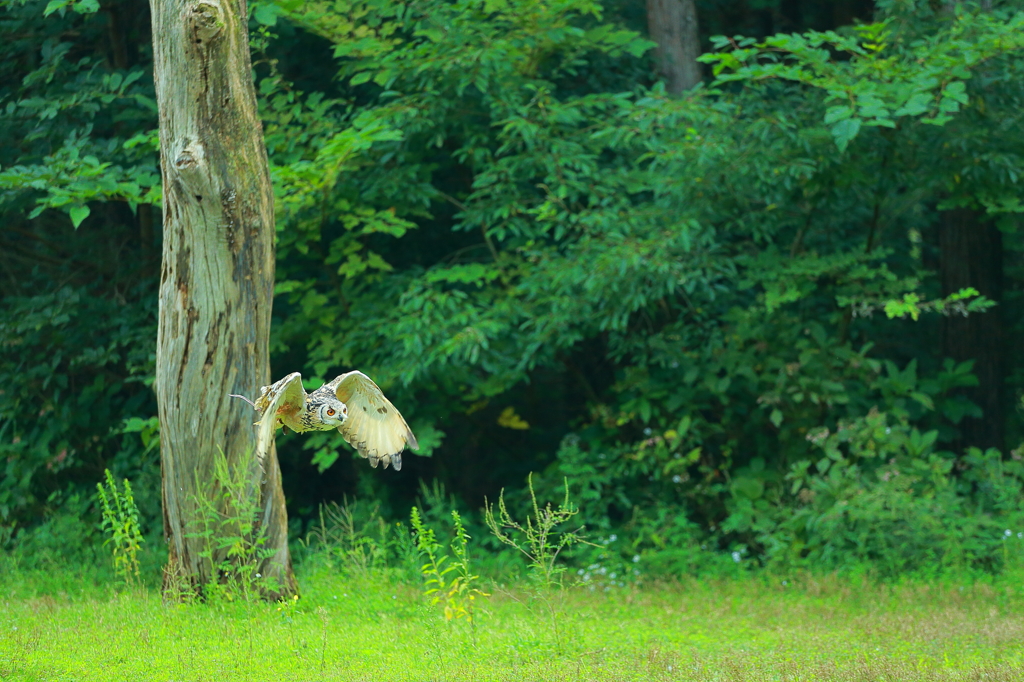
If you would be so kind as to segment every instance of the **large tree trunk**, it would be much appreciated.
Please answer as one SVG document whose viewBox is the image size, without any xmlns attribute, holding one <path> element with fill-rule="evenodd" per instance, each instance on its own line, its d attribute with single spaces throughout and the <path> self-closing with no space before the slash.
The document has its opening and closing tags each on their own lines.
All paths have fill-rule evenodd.
<svg viewBox="0 0 1024 682">
<path fill-rule="evenodd" d="M 697 60 L 700 54 L 700 49 L 696 9 L 694 0 L 646 0 L 648 25 L 650 38 L 658 44 L 655 53 L 660 71 L 666 81 L 666 89 L 670 94 L 677 95 L 696 86 L 702 79 L 700 64 Z"/>
<path fill-rule="evenodd" d="M 274 224 L 271 183 L 254 90 L 247 37 L 247 11 L 244 0 L 151 0 L 156 92 L 158 97 L 163 188 L 163 244 L 156 379 L 160 423 L 164 526 L 170 552 L 164 587 L 189 583 L 201 592 L 206 584 L 225 578 L 219 567 L 228 555 L 208 533 L 244 533 L 251 544 L 261 539 L 262 550 L 242 576 L 262 575 L 255 586 L 270 598 L 296 591 L 287 544 L 287 522 L 276 451 L 269 452 L 262 471 L 254 454 L 253 409 L 227 396 L 231 393 L 251 394 L 269 382 L 269 333 L 274 276 Z M 244 482 L 242 499 L 226 502 L 227 482 L 215 473 L 215 462 L 222 451 L 235 479 Z M 224 516 L 246 515 L 232 532 Z"/>
<path fill-rule="evenodd" d="M 953 315 L 942 320 L 942 355 L 961 361 L 975 359 L 974 372 L 979 381 L 978 386 L 963 390 L 964 394 L 983 409 L 982 418 L 965 418 L 960 424 L 961 438 L 954 446 L 960 448 L 968 446 L 1003 448 L 1004 411 L 1005 346 L 1001 307 L 997 305 L 986 312 L 965 317 Z M 943 296 L 967 287 L 974 287 L 983 295 L 997 302 L 1002 298 L 1003 259 L 1001 233 L 990 221 L 982 220 L 978 212 L 968 209 L 956 209 L 942 213 L 939 229 L 940 275 Z"/>
</svg>

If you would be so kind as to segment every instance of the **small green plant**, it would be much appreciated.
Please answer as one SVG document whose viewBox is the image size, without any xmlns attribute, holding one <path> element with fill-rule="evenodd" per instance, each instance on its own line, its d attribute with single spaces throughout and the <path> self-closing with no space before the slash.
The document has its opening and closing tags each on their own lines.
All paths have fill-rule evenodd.
<svg viewBox="0 0 1024 682">
<path fill-rule="evenodd" d="M 222 451 L 214 459 L 212 488 L 215 492 L 210 496 L 196 496 L 196 502 L 201 512 L 201 530 L 191 535 L 205 539 L 205 545 L 199 556 L 208 562 L 209 575 L 219 576 L 220 583 L 211 582 L 208 588 L 213 596 L 218 593 L 230 601 L 238 597 L 248 602 L 265 593 L 274 593 L 278 588 L 269 577 L 260 574 L 259 569 L 277 551 L 266 546 L 267 539 L 260 520 L 261 506 L 257 496 L 251 494 L 251 487 L 257 484 L 249 467 L 243 466 L 231 467 Z M 202 489 L 206 485 L 197 485 L 197 489 Z"/>
<path fill-rule="evenodd" d="M 566 568 L 557 564 L 556 560 L 561 551 L 578 543 L 586 543 L 582 535 L 583 527 L 570 531 L 556 532 L 556 528 L 567 522 L 580 511 L 569 501 L 568 480 L 564 479 L 565 497 L 556 509 L 549 503 L 542 507 L 538 503 L 533 486 L 531 473 L 527 480 L 533 511 L 532 515 L 528 515 L 524 523 L 517 522 L 508 511 L 504 499 L 504 490 L 499 494 L 497 519 L 494 514 L 494 507 L 485 500 L 485 523 L 492 533 L 500 542 L 517 550 L 527 558 L 535 578 L 541 587 L 550 587 L 561 584 L 560 577 Z"/>
<path fill-rule="evenodd" d="M 443 552 L 442 546 L 437 540 L 434 530 L 423 523 L 418 507 L 413 507 L 410 514 L 411 524 L 415 534 L 418 552 L 427 560 L 420 569 L 427 586 L 424 595 L 430 599 L 431 605 L 442 604 L 446 622 L 464 618 L 475 629 L 475 601 L 477 597 L 485 597 L 490 595 L 474 586 L 480 577 L 471 572 L 467 548 L 469 536 L 457 511 L 451 510 L 454 538 L 450 546 L 455 559 Z"/>
<path fill-rule="evenodd" d="M 375 501 L 369 506 L 345 497 L 342 504 L 333 502 L 319 506 L 319 523 L 312 528 L 306 542 L 306 546 L 314 545 L 329 556 L 335 557 L 346 572 L 365 577 L 387 566 L 392 527 L 380 514 L 380 503 Z"/>
<path fill-rule="evenodd" d="M 109 470 L 105 470 L 105 483 L 97 483 L 98 498 L 101 505 L 103 531 L 109 536 L 104 544 L 111 546 L 115 573 L 129 586 L 134 584 L 139 578 L 139 566 L 138 555 L 144 542 L 139 523 L 139 513 L 135 503 L 130 483 L 127 479 L 123 480 L 123 493 L 119 489 L 117 483 Z"/>
<path fill-rule="evenodd" d="M 367 501 L 345 497 L 341 504 L 330 502 L 320 506 L 318 523 L 314 523 L 306 537 L 299 540 L 304 555 L 316 561 L 325 560 L 351 577 L 377 580 L 384 571 L 402 580 L 419 578 L 420 559 L 415 539 L 402 522 L 388 522 L 382 514 L 379 501 Z"/>
</svg>

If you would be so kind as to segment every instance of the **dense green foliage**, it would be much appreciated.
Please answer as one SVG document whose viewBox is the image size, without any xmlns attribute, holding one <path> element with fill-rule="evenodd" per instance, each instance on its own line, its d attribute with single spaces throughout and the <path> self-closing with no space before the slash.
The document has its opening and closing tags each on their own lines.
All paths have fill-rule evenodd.
<svg viewBox="0 0 1024 682">
<path fill-rule="evenodd" d="M 272 348 L 276 376 L 295 369 L 321 379 L 355 366 L 374 376 L 406 414 L 423 447 L 397 479 L 383 478 L 349 457 L 329 433 L 279 439 L 291 514 L 305 525 L 319 502 L 349 491 L 375 495 L 396 515 L 411 505 L 417 478 L 440 478 L 470 509 L 507 487 L 513 500 L 531 471 L 542 499 L 562 499 L 566 479 L 591 532 L 622 537 L 613 550 L 673 574 L 728 562 L 833 568 L 865 563 L 888 573 L 949 567 L 1001 568 L 1005 530 L 1024 528 L 1019 414 L 985 415 L 975 398 L 974 358 L 1001 357 L 1005 384 L 981 384 L 1013 406 L 1024 385 L 1021 360 L 1006 340 L 1020 333 L 1019 179 L 1024 165 L 1024 17 L 1014 1 L 940 11 L 927 2 L 877 2 L 855 27 L 828 26 L 817 3 L 801 3 L 803 24 L 768 2 L 794 34 L 758 35 L 756 16 L 724 2 L 701 4 L 703 25 L 759 36 L 709 39 L 707 86 L 673 99 L 652 78 L 648 42 L 626 3 L 436 0 L 417 2 L 280 0 L 252 4 L 254 67 L 276 193 L 278 268 Z M 106 467 L 132 479 L 145 519 L 158 519 L 151 393 L 159 244 L 157 150 L 145 8 L 8 2 L 1 5 L 6 59 L 0 62 L 0 211 L 3 215 L 0 355 L 0 527 L 28 542 L 48 510 L 79 509 Z M 978 292 L 943 279 L 954 254 L 938 234 L 955 209 L 998 231 L 1003 290 Z M 950 316 L 1004 319 L 1006 333 L 966 357 L 949 357 Z M 964 425 L 988 419 L 1000 436 L 983 443 Z"/>
</svg>

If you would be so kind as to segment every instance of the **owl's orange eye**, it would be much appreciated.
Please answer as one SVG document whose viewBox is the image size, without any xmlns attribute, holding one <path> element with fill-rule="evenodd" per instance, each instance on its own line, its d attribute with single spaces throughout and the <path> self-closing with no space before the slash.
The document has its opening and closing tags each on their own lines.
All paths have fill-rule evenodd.
<svg viewBox="0 0 1024 682">
<path fill-rule="evenodd" d="M 329 416 L 333 416 L 335 415 L 335 411 L 333 408 L 329 408 L 327 411 L 327 415 Z"/>
</svg>

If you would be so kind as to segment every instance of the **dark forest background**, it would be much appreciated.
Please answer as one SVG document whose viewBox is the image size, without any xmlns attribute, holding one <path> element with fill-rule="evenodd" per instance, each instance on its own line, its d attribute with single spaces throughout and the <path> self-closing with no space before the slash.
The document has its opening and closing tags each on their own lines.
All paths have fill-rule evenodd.
<svg viewBox="0 0 1024 682">
<path fill-rule="evenodd" d="M 281 0 L 250 5 L 254 71 L 276 193 L 278 261 L 272 351 L 274 379 L 298 370 L 315 385 L 356 367 L 372 376 L 407 417 L 422 446 L 399 473 L 369 469 L 334 433 L 277 438 L 294 537 L 303 536 L 322 502 L 353 496 L 380 501 L 383 515 L 402 519 L 428 482 L 471 513 L 500 492 L 522 502 L 528 473 L 542 498 L 560 499 L 566 483 L 586 525 L 626 560 L 642 556 L 648 570 L 675 573 L 722 565 L 871 566 L 889 572 L 947 566 L 999 570 L 1005 539 L 1022 530 L 1022 292 L 1021 174 L 1024 169 L 1024 20 L 1020 2 L 670 0 L 422 0 L 415 2 Z M 0 15 L 0 545 L 58 554 L 99 532 L 93 492 L 105 469 L 132 480 L 147 530 L 160 533 L 159 453 L 153 378 L 161 241 L 160 186 L 148 3 L 131 0 L 5 0 Z"/>
</svg>

